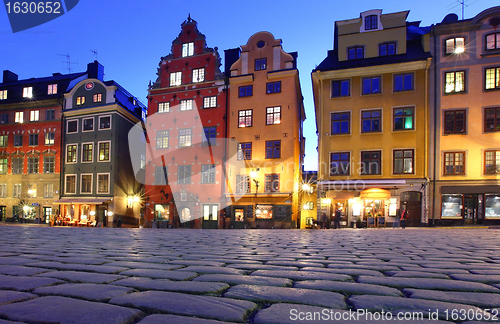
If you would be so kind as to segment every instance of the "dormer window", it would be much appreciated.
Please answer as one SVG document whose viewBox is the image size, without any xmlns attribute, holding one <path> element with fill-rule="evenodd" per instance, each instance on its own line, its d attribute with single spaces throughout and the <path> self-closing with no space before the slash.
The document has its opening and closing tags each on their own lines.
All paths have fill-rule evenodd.
<svg viewBox="0 0 500 324">
<path fill-rule="evenodd" d="M 465 49 L 465 39 L 462 37 L 457 37 L 455 38 L 451 38 L 446 40 L 445 43 L 445 50 L 446 55 L 457 54 L 464 53 Z"/>
<path fill-rule="evenodd" d="M 378 29 L 378 19 L 377 15 L 370 15 L 365 17 L 365 30 L 374 30 Z"/>
<path fill-rule="evenodd" d="M 57 94 L 57 84 L 51 84 L 49 85 L 48 86 L 48 90 L 47 94 L 50 95 Z"/>
<path fill-rule="evenodd" d="M 380 44 L 379 47 L 379 56 L 383 56 L 394 55 L 396 54 L 396 43 L 392 42 L 388 43 Z"/>
<path fill-rule="evenodd" d="M 364 58 L 364 47 L 362 46 L 354 46 L 348 48 L 348 60 L 350 60 Z"/>
<path fill-rule="evenodd" d="M 23 98 L 31 98 L 33 97 L 33 93 L 32 92 L 33 88 L 31 87 L 24 87 L 23 90 Z"/>
<path fill-rule="evenodd" d="M 194 54 L 194 42 L 189 42 L 191 43 L 186 43 L 182 45 L 182 57 L 193 56 Z"/>
<path fill-rule="evenodd" d="M 0 100 L 6 100 L 7 98 L 7 90 L 0 90 Z"/>
</svg>

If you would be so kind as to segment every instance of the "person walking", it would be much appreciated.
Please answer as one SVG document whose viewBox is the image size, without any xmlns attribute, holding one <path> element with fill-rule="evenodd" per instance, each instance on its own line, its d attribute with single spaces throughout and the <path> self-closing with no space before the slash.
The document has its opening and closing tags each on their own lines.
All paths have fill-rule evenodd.
<svg viewBox="0 0 500 324">
<path fill-rule="evenodd" d="M 408 213 L 406 210 L 405 206 L 403 206 L 403 208 L 401 212 L 400 223 L 402 229 L 405 229 L 406 227 L 406 221 Z"/>
<path fill-rule="evenodd" d="M 396 211 L 396 213 L 392 228 L 395 229 L 395 228 L 399 228 L 400 224 L 401 213 L 401 209 L 399 207 Z"/>
<path fill-rule="evenodd" d="M 340 223 L 341 215 L 341 211 L 342 210 L 338 209 L 335 211 L 334 218 L 334 228 L 337 229 L 337 228 L 339 229 L 341 228 Z"/>
</svg>

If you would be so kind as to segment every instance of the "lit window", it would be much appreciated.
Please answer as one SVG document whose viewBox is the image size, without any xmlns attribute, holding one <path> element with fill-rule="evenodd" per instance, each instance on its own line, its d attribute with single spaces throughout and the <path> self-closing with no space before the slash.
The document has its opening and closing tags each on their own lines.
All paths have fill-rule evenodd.
<svg viewBox="0 0 500 324">
<path fill-rule="evenodd" d="M 250 142 L 246 142 L 248 143 L 239 143 L 238 145 L 237 160 L 251 160 L 252 158 L 252 143 Z"/>
<path fill-rule="evenodd" d="M 484 159 L 485 163 L 484 168 L 484 173 L 487 174 L 495 174 L 500 173 L 500 151 L 498 150 L 488 150 L 484 152 Z"/>
<path fill-rule="evenodd" d="M 269 107 L 271 108 L 267 108 L 266 115 L 266 125 L 280 124 L 281 122 L 281 107 Z"/>
<path fill-rule="evenodd" d="M 109 174 L 98 174 L 98 183 L 97 192 L 100 194 L 104 194 L 109 193 Z"/>
<path fill-rule="evenodd" d="M 410 130 L 414 129 L 414 107 L 405 107 L 401 108 L 394 108 L 393 111 L 393 129 L 396 130 Z"/>
<path fill-rule="evenodd" d="M 450 94 L 448 93 L 453 93 L 464 92 L 465 90 L 465 71 L 459 71 L 455 72 L 449 72 L 445 73 L 445 93 Z"/>
<path fill-rule="evenodd" d="M 69 163 L 76 163 L 77 161 L 77 145 L 75 144 L 68 144 L 66 147 L 66 162 Z"/>
<path fill-rule="evenodd" d="M 44 198 L 53 198 L 54 196 L 54 187 L 53 183 L 47 183 L 45 184 L 44 185 Z"/>
<path fill-rule="evenodd" d="M 100 162 L 105 161 L 110 161 L 110 143 L 109 141 L 107 142 L 101 142 L 98 144 L 99 154 L 99 160 Z"/>
<path fill-rule="evenodd" d="M 158 103 L 158 113 L 163 113 L 170 112 L 170 106 L 169 102 L 160 102 L 162 103 Z"/>
<path fill-rule="evenodd" d="M 158 149 L 164 148 L 168 148 L 169 144 L 169 132 L 168 130 L 164 130 L 162 131 L 157 131 L 156 138 L 156 148 L 160 148 Z"/>
<path fill-rule="evenodd" d="M 238 113 L 238 126 L 239 128 L 244 127 L 251 127 L 253 118 L 252 117 L 253 111 L 251 110 L 240 110 Z"/>
<path fill-rule="evenodd" d="M 444 174 L 447 175 L 461 175 L 465 174 L 465 152 L 448 152 L 444 154 Z"/>
<path fill-rule="evenodd" d="M 267 69 L 267 58 L 260 58 L 255 60 L 255 66 L 254 70 L 256 71 L 265 70 Z"/>
<path fill-rule="evenodd" d="M 0 174 L 7 174 L 8 166 L 8 158 L 6 157 L 1 156 L 0 159 Z"/>
<path fill-rule="evenodd" d="M 92 162 L 93 160 L 93 143 L 86 143 L 82 144 L 82 162 Z"/>
<path fill-rule="evenodd" d="M 30 121 L 38 121 L 39 119 L 39 110 L 35 110 L 30 112 Z"/>
<path fill-rule="evenodd" d="M 181 85 L 182 73 L 183 72 L 174 72 L 170 74 L 170 86 L 177 86 Z"/>
<path fill-rule="evenodd" d="M 490 68 L 486 69 L 485 82 L 485 89 L 487 90 L 500 89 L 500 67 L 496 67 L 494 68 Z"/>
<path fill-rule="evenodd" d="M 111 129 L 111 117 L 109 116 L 100 116 L 99 119 L 99 130 Z"/>
<path fill-rule="evenodd" d="M 94 94 L 93 97 L 93 101 L 94 103 L 98 103 L 102 102 L 102 94 L 100 93 L 96 94 Z"/>
<path fill-rule="evenodd" d="M 331 82 L 331 96 L 332 98 L 337 97 L 341 97 L 350 96 L 350 80 L 337 80 Z"/>
<path fill-rule="evenodd" d="M 77 96 L 76 104 L 77 106 L 84 105 L 85 103 L 85 97 L 83 96 L 79 96 L 78 98 Z"/>
<path fill-rule="evenodd" d="M 182 57 L 193 56 L 194 54 L 194 42 L 189 42 L 191 43 L 184 43 L 182 46 Z"/>
<path fill-rule="evenodd" d="M 22 157 L 13 157 L 12 160 L 12 174 L 22 174 L 24 171 L 24 158 Z"/>
<path fill-rule="evenodd" d="M 33 90 L 32 92 L 33 88 L 31 87 L 24 87 L 23 90 L 23 97 L 26 98 L 32 98 L 33 96 Z"/>
<path fill-rule="evenodd" d="M 393 150 L 393 174 L 414 174 L 414 150 Z"/>
<path fill-rule="evenodd" d="M 203 82 L 205 80 L 204 75 L 205 77 L 205 70 L 204 68 L 200 68 L 198 69 L 194 69 L 193 71 L 192 82 L 195 83 Z"/>
<path fill-rule="evenodd" d="M 8 143 L 8 135 L 0 135 L 0 147 L 7 147 Z"/>
<path fill-rule="evenodd" d="M 455 38 L 451 38 L 446 40 L 445 43 L 445 52 L 447 55 L 464 53 L 465 49 L 465 39 L 462 37 L 459 37 Z"/>
<path fill-rule="evenodd" d="M 7 98 L 7 90 L 0 90 L 0 100 L 6 100 Z"/>
<path fill-rule="evenodd" d="M 4 198 L 7 197 L 7 184 L 3 183 L 4 184 L 0 184 L 0 197 Z"/>
<path fill-rule="evenodd" d="M 250 177 L 247 175 L 237 175 L 236 178 L 236 193 L 243 193 L 250 192 Z"/>
<path fill-rule="evenodd" d="M 365 17 L 365 30 L 371 30 L 378 29 L 378 19 L 377 15 L 370 15 Z"/>
<path fill-rule="evenodd" d="M 191 99 L 187 99 L 185 100 L 181 100 L 180 104 L 180 110 L 183 111 L 192 110 L 193 108 L 193 100 Z"/>
<path fill-rule="evenodd" d="M 268 192 L 277 192 L 281 189 L 280 188 L 279 174 L 266 174 L 265 177 L 265 191 Z"/>
<path fill-rule="evenodd" d="M 66 175 L 65 184 L 65 193 L 74 194 L 76 193 L 76 175 Z"/>
<path fill-rule="evenodd" d="M 359 59 L 364 58 L 364 47 L 362 46 L 352 46 L 354 47 L 350 47 L 347 49 L 348 53 L 348 60 Z"/>
<path fill-rule="evenodd" d="M 48 90 L 47 94 L 50 95 L 57 94 L 57 84 L 51 84 L 49 85 L 48 86 Z"/>
<path fill-rule="evenodd" d="M 486 50 L 489 50 L 500 49 L 500 33 L 494 33 L 486 36 Z"/>
<path fill-rule="evenodd" d="M 35 184 L 29 184 L 28 187 L 28 198 L 36 198 L 37 196 L 37 185 Z"/>
<path fill-rule="evenodd" d="M 211 96 L 209 97 L 204 97 L 203 106 L 205 108 L 213 108 L 217 107 L 217 96 Z"/>
<path fill-rule="evenodd" d="M 15 112 L 15 123 L 23 123 L 24 121 L 24 117 L 22 116 L 24 116 L 23 112 Z"/>
<path fill-rule="evenodd" d="M 188 128 L 184 129 L 180 129 L 179 132 L 179 147 L 187 147 L 192 145 L 192 130 L 191 128 Z"/>
<path fill-rule="evenodd" d="M 22 184 L 13 184 L 13 198 L 19 198 L 21 197 L 22 189 Z"/>
</svg>

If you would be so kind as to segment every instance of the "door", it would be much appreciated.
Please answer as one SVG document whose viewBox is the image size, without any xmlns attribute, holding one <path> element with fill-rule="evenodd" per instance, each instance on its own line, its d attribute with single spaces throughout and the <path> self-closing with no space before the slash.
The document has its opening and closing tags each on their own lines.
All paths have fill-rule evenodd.
<svg viewBox="0 0 500 324">
<path fill-rule="evenodd" d="M 464 224 L 467 225 L 477 224 L 478 218 L 478 195 L 465 195 L 464 198 Z"/>
<path fill-rule="evenodd" d="M 104 206 L 98 206 L 97 213 L 97 222 L 103 224 L 101 225 L 106 226 L 106 216 L 105 218 L 106 212 L 106 207 Z"/>
<path fill-rule="evenodd" d="M 50 222 L 50 218 L 52 215 L 52 207 L 43 207 L 43 214 L 41 222 L 44 223 L 48 223 Z"/>
<path fill-rule="evenodd" d="M 203 205 L 203 217 L 202 228 L 205 229 L 217 229 L 218 227 L 218 205 L 215 205 L 209 204 L 207 205 Z"/>
<path fill-rule="evenodd" d="M 6 219 L 6 206 L 0 206 L 0 221 L 5 221 Z"/>
<path fill-rule="evenodd" d="M 236 206 L 233 210 L 232 220 L 233 228 L 236 229 L 243 229 L 245 226 L 245 219 L 246 217 L 245 212 L 245 208 L 240 206 Z"/>
<path fill-rule="evenodd" d="M 405 206 L 408 213 L 407 215 L 406 224 L 407 227 L 418 227 L 421 225 L 422 203 L 422 196 L 421 192 L 411 191 L 401 193 L 401 205 Z"/>
</svg>

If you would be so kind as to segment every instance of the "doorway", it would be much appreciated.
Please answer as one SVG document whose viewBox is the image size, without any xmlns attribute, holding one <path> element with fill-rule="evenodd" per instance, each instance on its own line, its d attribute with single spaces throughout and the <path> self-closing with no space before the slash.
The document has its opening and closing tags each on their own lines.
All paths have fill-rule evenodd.
<svg viewBox="0 0 500 324">
<path fill-rule="evenodd" d="M 203 205 L 203 215 L 202 228 L 205 229 L 217 229 L 218 227 L 218 205 L 209 204 L 207 205 Z"/>
<path fill-rule="evenodd" d="M 478 220 L 479 216 L 478 211 L 479 210 L 478 205 L 478 195 L 465 195 L 464 198 L 464 224 L 467 225 L 478 224 Z"/>
<path fill-rule="evenodd" d="M 401 205 L 406 207 L 406 211 L 408 212 L 408 217 L 406 221 L 406 226 L 411 227 L 421 227 L 422 201 L 422 193 L 415 191 L 409 191 L 401 193 Z"/>
</svg>

